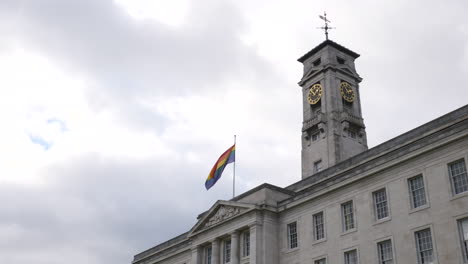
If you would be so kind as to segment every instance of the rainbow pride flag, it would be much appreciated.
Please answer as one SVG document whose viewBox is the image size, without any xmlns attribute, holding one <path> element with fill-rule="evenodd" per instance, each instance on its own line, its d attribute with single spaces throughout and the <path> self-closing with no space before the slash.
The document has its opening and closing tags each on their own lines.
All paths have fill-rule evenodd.
<svg viewBox="0 0 468 264">
<path fill-rule="evenodd" d="M 227 150 L 222 154 L 214 165 L 209 174 L 206 180 L 205 185 L 205 186 L 207 190 L 211 188 L 218 180 L 220 178 L 223 171 L 227 164 L 234 162 L 235 162 L 235 144 Z"/>
</svg>

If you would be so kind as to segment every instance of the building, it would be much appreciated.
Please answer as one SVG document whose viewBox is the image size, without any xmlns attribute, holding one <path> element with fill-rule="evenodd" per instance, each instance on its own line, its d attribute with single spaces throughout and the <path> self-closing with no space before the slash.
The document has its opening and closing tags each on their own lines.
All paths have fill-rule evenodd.
<svg viewBox="0 0 468 264">
<path fill-rule="evenodd" d="M 354 62 L 360 55 L 327 39 L 298 60 L 304 65 L 304 74 L 299 84 L 302 88 L 303 113 L 302 142 L 302 180 L 284 188 L 263 184 L 228 201 L 218 201 L 208 210 L 198 216 L 198 222 L 186 233 L 138 254 L 134 258 L 133 264 L 171 263 L 176 264 L 306 264 L 401 263 L 424 263 L 455 264 L 468 263 L 468 177 L 466 167 L 468 156 L 468 105 L 452 112 L 370 149 L 367 148 L 366 132 L 361 110 L 359 87 L 361 79 L 356 71 Z"/>
</svg>

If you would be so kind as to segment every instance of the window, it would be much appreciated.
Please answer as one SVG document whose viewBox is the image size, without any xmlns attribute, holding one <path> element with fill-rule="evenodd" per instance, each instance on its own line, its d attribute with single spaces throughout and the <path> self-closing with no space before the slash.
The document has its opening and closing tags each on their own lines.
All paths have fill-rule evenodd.
<svg viewBox="0 0 468 264">
<path fill-rule="evenodd" d="M 231 260 L 231 240 L 226 240 L 224 244 L 224 255 L 223 253 L 224 259 L 224 263 L 229 263 Z"/>
<path fill-rule="evenodd" d="M 358 250 L 352 250 L 344 253 L 344 263 L 347 264 L 358 264 L 357 251 Z"/>
<path fill-rule="evenodd" d="M 384 188 L 373 193 L 374 209 L 376 220 L 379 220 L 385 218 L 389 216 L 389 212 L 388 207 L 386 192 L 385 188 Z"/>
<path fill-rule="evenodd" d="M 391 240 L 387 240 L 385 241 L 384 241 L 377 243 L 378 250 L 379 264 L 393 264 L 393 257 L 392 244 Z"/>
<path fill-rule="evenodd" d="M 432 263 L 433 259 L 433 253 L 432 238 L 430 228 L 415 232 L 415 237 L 417 249 L 418 257 L 418 263 L 421 264 L 427 264 Z"/>
<path fill-rule="evenodd" d="M 348 113 L 351 114 L 353 113 L 353 103 L 351 102 L 345 101 L 347 100 L 342 99 L 343 110 Z M 356 131 L 353 132 L 356 133 Z M 349 135 L 350 137 L 352 136 L 350 135 Z"/>
<path fill-rule="evenodd" d="M 336 58 L 338 63 L 341 64 L 345 64 L 345 59 L 341 58 L 337 56 Z"/>
<path fill-rule="evenodd" d="M 341 205 L 342 213 L 343 231 L 347 231 L 353 229 L 355 226 L 354 221 L 353 204 L 352 200 Z"/>
<path fill-rule="evenodd" d="M 212 249 L 210 245 L 209 247 L 206 247 L 205 250 L 205 262 L 203 263 L 207 264 L 211 264 L 212 253 Z"/>
<path fill-rule="evenodd" d="M 318 117 L 321 113 L 322 112 L 321 109 L 321 101 L 323 100 L 318 101 L 316 104 L 313 105 L 309 105 L 311 106 L 311 112 L 314 117 Z"/>
<path fill-rule="evenodd" d="M 244 256 L 245 257 L 250 255 L 250 233 L 249 231 L 245 231 L 243 234 L 243 239 L 242 256 Z"/>
<path fill-rule="evenodd" d="M 324 258 L 317 260 L 314 261 L 314 264 L 326 264 L 326 259 Z"/>
<path fill-rule="evenodd" d="M 288 239 L 288 247 L 291 249 L 296 248 L 298 247 L 297 226 L 297 222 L 294 222 L 287 225 Z"/>
<path fill-rule="evenodd" d="M 465 162 L 463 159 L 452 163 L 448 165 L 449 167 L 449 172 L 452 183 L 454 193 L 457 194 L 468 191 L 468 177 L 465 164 Z"/>
<path fill-rule="evenodd" d="M 312 141 L 316 141 L 318 140 L 320 136 L 320 132 L 318 131 L 314 131 L 313 133 L 312 131 L 311 137 Z"/>
<path fill-rule="evenodd" d="M 408 183 L 412 208 L 417 208 L 427 204 L 427 200 L 426 202 L 426 197 L 424 184 L 423 177 L 424 176 L 421 175 L 408 179 Z"/>
<path fill-rule="evenodd" d="M 462 246 L 463 253 L 465 261 L 466 262 L 468 262 L 468 218 L 465 218 L 458 221 L 460 230 L 460 234 Z"/>
<path fill-rule="evenodd" d="M 313 62 L 313 66 L 319 66 L 321 63 L 321 58 L 318 59 Z"/>
<path fill-rule="evenodd" d="M 357 134 L 355 130 L 351 129 L 348 129 L 348 137 L 353 138 L 351 139 L 355 139 L 357 138 Z"/>
<path fill-rule="evenodd" d="M 314 173 L 316 173 L 322 170 L 322 161 L 320 160 L 315 162 L 314 161 L 313 169 Z"/>
<path fill-rule="evenodd" d="M 313 217 L 314 238 L 316 240 L 320 240 L 325 238 L 324 221 L 324 216 L 323 212 L 319 212 L 321 213 L 314 214 Z"/>
</svg>

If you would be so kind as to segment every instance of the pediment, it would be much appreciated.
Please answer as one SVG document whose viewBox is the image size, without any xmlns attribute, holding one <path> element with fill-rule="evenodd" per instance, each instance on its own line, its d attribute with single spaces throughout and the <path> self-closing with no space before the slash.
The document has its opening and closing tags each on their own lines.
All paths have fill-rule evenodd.
<svg viewBox="0 0 468 264">
<path fill-rule="evenodd" d="M 315 66 L 314 68 L 309 69 L 309 71 L 304 74 L 300 82 L 298 83 L 301 84 L 306 80 L 310 78 L 318 72 L 318 71 Z"/>
<path fill-rule="evenodd" d="M 328 69 L 332 69 L 337 70 L 344 74 L 351 76 L 349 77 L 357 78 L 360 82 L 361 78 L 357 73 L 357 72 L 348 65 L 333 65 L 329 64 L 321 68 L 317 67 L 313 67 L 308 70 L 309 71 L 305 72 L 302 78 L 299 82 L 298 84 L 302 86 L 310 79 L 312 78 L 319 73 Z"/>
<path fill-rule="evenodd" d="M 341 65 L 337 68 L 340 70 L 344 73 L 350 75 L 352 77 L 360 79 L 360 77 L 355 70 L 350 67 L 347 65 Z"/>
<path fill-rule="evenodd" d="M 311 68 L 307 73 L 303 75 L 303 79 L 306 78 L 307 78 L 314 75 L 317 71 L 317 69 L 313 68 Z"/>
<path fill-rule="evenodd" d="M 218 201 L 205 213 L 203 215 L 196 225 L 192 229 L 189 233 L 189 236 L 200 231 L 213 227 L 228 221 L 251 210 L 255 208 L 254 205 L 236 202 L 228 201 Z"/>
<path fill-rule="evenodd" d="M 343 68 L 341 69 L 349 73 L 354 74 L 350 69 L 346 68 Z"/>
</svg>

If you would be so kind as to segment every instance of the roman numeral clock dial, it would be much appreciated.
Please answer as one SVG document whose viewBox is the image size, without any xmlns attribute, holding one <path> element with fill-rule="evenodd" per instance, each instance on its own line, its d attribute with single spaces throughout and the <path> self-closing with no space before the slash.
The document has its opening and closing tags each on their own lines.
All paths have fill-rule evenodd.
<svg viewBox="0 0 468 264">
<path fill-rule="evenodd" d="M 342 96 L 344 100 L 350 103 L 352 103 L 353 102 L 355 98 L 355 94 L 353 90 L 351 85 L 349 83 L 345 82 L 341 82 L 340 87 L 340 91 Z"/>
<path fill-rule="evenodd" d="M 313 105 L 319 102 L 320 99 L 323 93 L 323 90 L 321 85 L 319 84 L 316 84 L 312 85 L 309 91 L 307 98 L 308 103 Z"/>
</svg>

